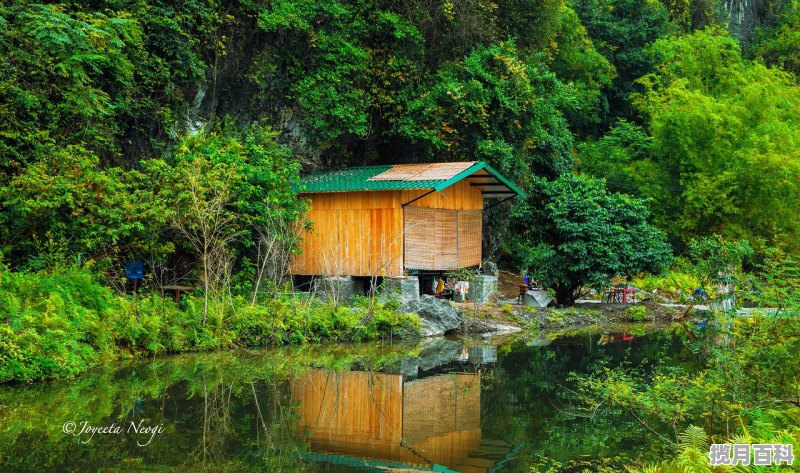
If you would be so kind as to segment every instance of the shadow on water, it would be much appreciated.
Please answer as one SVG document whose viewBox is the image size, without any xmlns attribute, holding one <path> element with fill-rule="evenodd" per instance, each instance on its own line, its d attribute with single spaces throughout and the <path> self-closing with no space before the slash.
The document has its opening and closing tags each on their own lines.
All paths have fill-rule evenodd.
<svg viewBox="0 0 800 473">
<path fill-rule="evenodd" d="M 459 472 L 528 471 L 533 460 L 546 456 L 565 463 L 573 460 L 651 458 L 659 454 L 656 440 L 621 412 L 604 408 L 590 418 L 577 416 L 571 410 L 570 373 L 588 373 L 625 363 L 647 370 L 658 363 L 691 368 L 694 359 L 679 329 L 644 324 L 586 329 L 502 340 L 434 338 L 413 344 L 393 343 L 301 347 L 184 355 L 96 370 L 75 380 L 0 387 L 0 471 L 327 471 L 454 471 Z"/>
</svg>

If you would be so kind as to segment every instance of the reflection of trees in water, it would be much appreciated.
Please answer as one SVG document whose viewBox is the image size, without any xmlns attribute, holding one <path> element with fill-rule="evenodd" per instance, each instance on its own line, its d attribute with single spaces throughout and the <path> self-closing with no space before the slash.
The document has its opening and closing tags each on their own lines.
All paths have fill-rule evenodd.
<svg viewBox="0 0 800 473">
<path fill-rule="evenodd" d="M 358 361 L 368 390 L 365 403 L 378 403 L 382 418 L 390 418 L 388 395 L 392 380 L 378 369 L 393 363 L 403 369 L 393 348 L 379 350 L 355 346 L 299 347 L 254 357 L 240 352 L 177 356 L 120 369 L 100 369 L 72 381 L 0 387 L 0 471 L 95 470 L 112 465 L 121 469 L 149 467 L 164 471 L 298 471 L 308 466 L 297 458 L 309 450 L 297 434 L 299 415 L 292 399 L 298 377 L 312 364 L 348 370 Z M 431 460 L 435 458 L 421 450 L 431 448 L 444 431 L 433 437 L 434 429 L 423 421 L 436 417 L 432 401 L 451 395 L 464 415 L 454 420 L 455 431 L 469 432 L 478 427 L 481 439 L 503 440 L 515 445 L 523 441 L 526 445 L 516 466 L 526 472 L 525 464 L 540 455 L 572 458 L 635 452 L 647 436 L 621 413 L 604 407 L 593 419 L 576 419 L 568 415 L 571 399 L 568 391 L 558 389 L 559 384 L 569 387 L 569 372 L 590 373 L 627 359 L 633 366 L 684 365 L 700 356 L 682 344 L 683 331 L 676 330 L 636 337 L 633 342 L 598 346 L 599 333 L 557 338 L 547 347 L 527 346 L 522 342 L 501 348 L 497 363 L 474 368 L 480 381 L 444 374 L 436 385 L 442 395 L 432 396 L 423 388 L 417 401 L 409 404 L 408 416 L 418 415 L 417 431 L 409 422 L 406 426 L 404 445 L 414 444 L 417 453 Z M 60 432 L 63 422 L 85 420 L 97 427 L 131 419 L 146 419 L 149 425 L 163 424 L 167 432 L 156 436 L 149 447 L 137 447 L 133 436 L 96 436 L 87 447 Z M 478 426 L 463 423 L 474 418 L 480 419 Z M 468 442 L 472 437 L 465 433 L 459 441 Z M 344 394 L 341 390 L 332 392 L 333 398 Z"/>
<path fill-rule="evenodd" d="M 231 404 L 230 399 L 232 391 L 230 386 L 226 386 L 224 382 L 220 382 L 210 390 L 204 377 L 203 382 L 203 414 L 201 450 L 203 468 L 207 467 L 209 463 L 218 463 L 223 456 L 222 448 L 232 428 L 231 423 Z"/>
<path fill-rule="evenodd" d="M 291 429 L 294 424 L 287 381 L 270 367 L 228 354 L 188 355 L 120 370 L 101 369 L 72 381 L 0 388 L 0 460 L 0 472 L 86 469 L 93 471 L 113 465 L 120 467 L 150 465 L 167 472 L 202 471 L 298 471 L 297 454 L 303 447 L 294 440 Z M 143 420 L 145 425 L 163 424 L 165 432 L 154 437 L 152 443 L 145 448 L 135 445 L 140 438 L 133 435 L 97 435 L 86 445 L 79 444 L 78 439 L 62 434 L 61 427 L 64 422 L 83 420 L 94 426 L 107 426 L 114 422 L 127 428 L 128 422 Z"/>
<path fill-rule="evenodd" d="M 602 456 L 622 461 L 621 455 L 634 455 L 638 448 L 651 447 L 649 434 L 629 415 L 618 408 L 604 405 L 588 416 L 578 410 L 575 393 L 571 391 L 570 373 L 595 373 L 605 368 L 626 364 L 648 371 L 658 364 L 690 366 L 698 362 L 680 331 L 670 330 L 646 334 L 634 331 L 636 339 L 620 344 L 598 345 L 603 333 L 587 332 L 560 338 L 547 347 L 526 346 L 524 340 L 505 350 L 498 364 L 487 369 L 483 377 L 483 395 L 482 410 L 492 414 L 483 416 L 483 433 L 514 443 L 525 439 L 526 445 L 516 466 L 525 471 L 543 457 L 574 463 L 580 458 L 588 459 Z"/>
</svg>

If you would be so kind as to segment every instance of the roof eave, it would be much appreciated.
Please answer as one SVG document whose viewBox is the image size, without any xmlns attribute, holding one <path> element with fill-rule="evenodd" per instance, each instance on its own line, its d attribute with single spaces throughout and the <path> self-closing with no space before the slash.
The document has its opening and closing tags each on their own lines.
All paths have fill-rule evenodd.
<svg viewBox="0 0 800 473">
<path fill-rule="evenodd" d="M 505 178 L 487 163 L 480 161 L 449 179 L 441 183 L 434 187 L 435 191 L 440 192 L 445 189 L 482 169 L 486 170 L 491 175 L 497 179 L 514 193 L 526 200 L 527 195 L 519 188 Z"/>
</svg>

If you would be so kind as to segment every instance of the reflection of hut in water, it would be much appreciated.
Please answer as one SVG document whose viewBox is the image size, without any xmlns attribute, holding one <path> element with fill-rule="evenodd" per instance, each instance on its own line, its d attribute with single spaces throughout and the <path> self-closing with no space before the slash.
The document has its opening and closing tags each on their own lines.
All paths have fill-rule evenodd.
<svg viewBox="0 0 800 473">
<path fill-rule="evenodd" d="M 468 347 L 468 358 L 470 362 L 477 364 L 497 363 L 497 348 L 494 346 L 476 346 L 474 347 Z"/>
<path fill-rule="evenodd" d="M 624 332 L 604 332 L 598 342 L 599 345 L 606 345 L 610 343 L 623 342 L 630 342 L 636 338 L 632 335 L 630 335 L 623 331 Z"/>
<path fill-rule="evenodd" d="M 340 457 L 323 458 L 342 464 L 346 459 L 339 456 L 352 457 L 353 465 L 398 468 L 411 467 L 427 471 L 437 464 L 464 473 L 489 471 L 510 453 L 512 446 L 505 442 L 482 440 L 480 424 L 480 374 L 446 374 L 403 382 L 403 375 L 365 372 L 334 372 L 322 370 L 311 370 L 300 376 L 293 386 L 293 401 L 299 401 L 298 431 L 306 436 L 315 455 L 334 454 Z"/>
</svg>

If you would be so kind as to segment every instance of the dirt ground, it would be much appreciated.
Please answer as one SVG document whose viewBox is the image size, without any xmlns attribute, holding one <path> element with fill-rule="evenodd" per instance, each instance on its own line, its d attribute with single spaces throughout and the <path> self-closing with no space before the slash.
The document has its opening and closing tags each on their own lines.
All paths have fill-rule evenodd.
<svg viewBox="0 0 800 473">
<path fill-rule="evenodd" d="M 519 293 L 519 285 L 524 284 L 522 276 L 509 271 L 501 270 L 500 269 L 498 279 L 498 298 L 503 299 L 514 299 L 518 297 Z"/>
<path fill-rule="evenodd" d="M 682 314 L 683 308 L 666 307 L 649 300 L 635 304 L 615 304 L 581 303 L 569 308 L 535 308 L 514 304 L 502 303 L 478 304 L 470 302 L 452 304 L 466 316 L 466 322 L 467 331 L 479 332 L 486 331 L 486 326 L 493 324 L 516 326 L 523 329 L 534 328 L 541 329 L 604 323 L 632 321 L 631 314 L 628 310 L 637 305 L 644 306 L 647 314 L 644 320 L 661 322 L 674 320 Z M 473 326 L 474 330 L 468 328 Z"/>
</svg>

